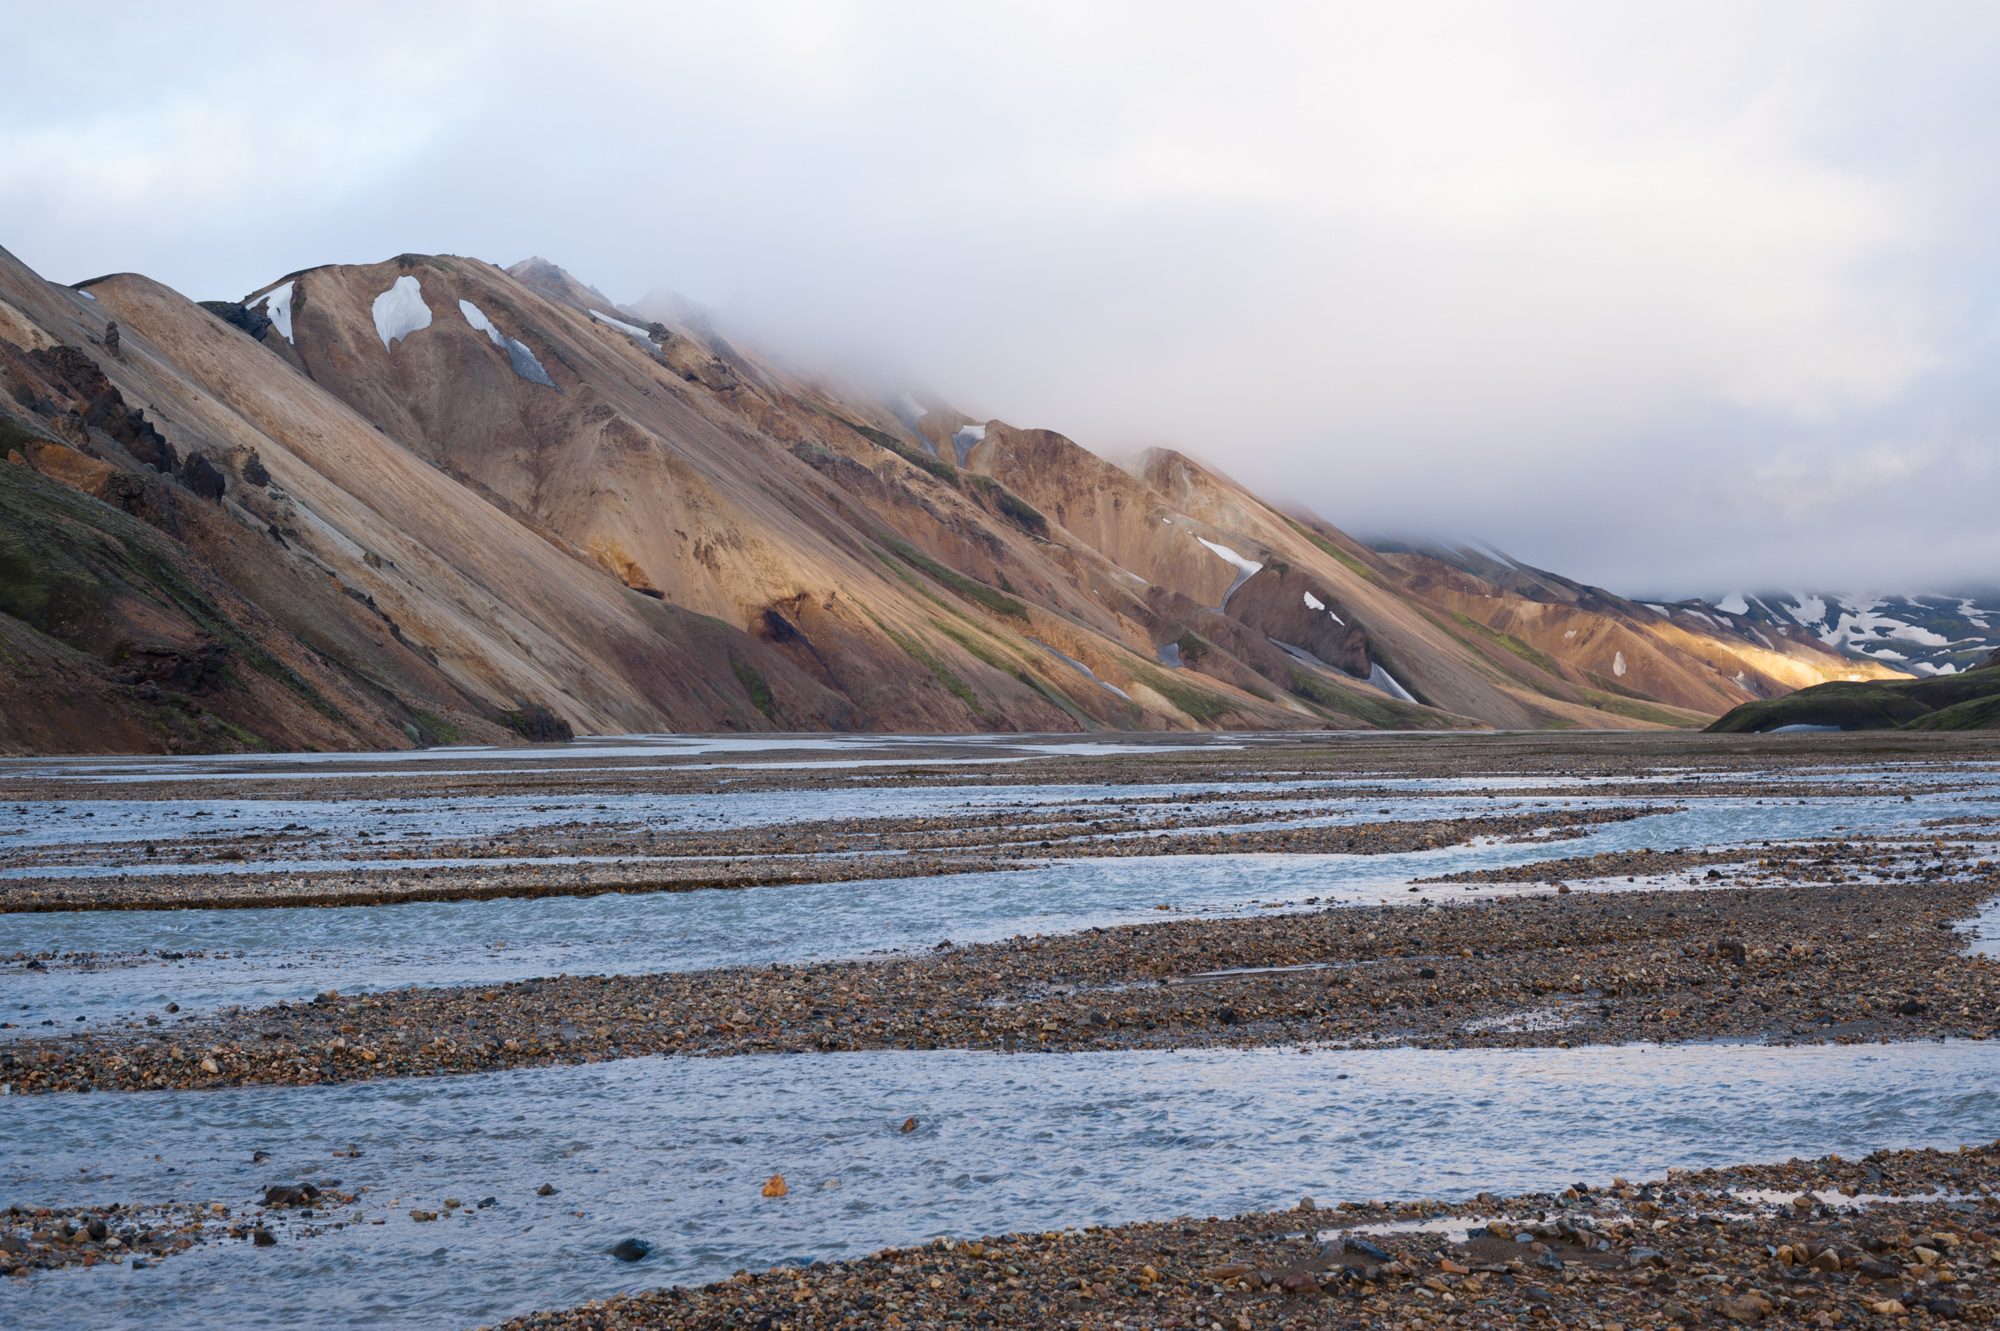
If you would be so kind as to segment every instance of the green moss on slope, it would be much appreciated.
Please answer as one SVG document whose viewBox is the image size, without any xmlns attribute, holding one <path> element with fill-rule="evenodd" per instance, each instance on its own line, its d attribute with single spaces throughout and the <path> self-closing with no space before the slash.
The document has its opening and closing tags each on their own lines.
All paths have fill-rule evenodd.
<svg viewBox="0 0 2000 1331">
<path fill-rule="evenodd" d="M 772 692 L 766 679 L 755 666 L 732 655 L 729 660 L 732 671 L 757 710 L 767 718 L 775 720 L 775 706 Z"/>
<path fill-rule="evenodd" d="M 1462 627 L 1558 679 L 1562 678 L 1561 670 L 1556 661 L 1545 653 L 1513 635 L 1494 629 L 1460 612 L 1450 611 L 1451 618 Z"/>
<path fill-rule="evenodd" d="M 1313 705 L 1343 718 L 1358 720 L 1378 729 L 1423 729 L 1439 725 L 1442 718 L 1430 711 L 1346 688 L 1319 674 L 1295 667 L 1289 685 L 1291 693 Z"/>
<path fill-rule="evenodd" d="M 1843 730 L 1955 730 L 2000 728 L 2000 667 L 1988 666 L 1962 674 L 1914 680 L 1838 682 L 1815 686 L 1779 698 L 1743 704 L 1708 727 L 1713 733 L 1760 733 L 1791 726 L 1831 727 Z"/>
<path fill-rule="evenodd" d="M 1971 699 L 1937 710 L 1907 723 L 1904 728 L 1912 730 L 1943 731 L 1989 730 L 2000 729 L 2000 688 L 1994 694 L 1981 698 Z"/>
<path fill-rule="evenodd" d="M 886 534 L 878 534 L 877 538 L 884 548 L 912 567 L 917 569 L 965 599 L 1001 615 L 1025 621 L 1028 617 L 1026 605 L 1018 599 L 961 574 L 917 550 L 907 542 Z"/>
<path fill-rule="evenodd" d="M 1699 729 L 1705 719 L 1700 715 L 1661 705 L 1600 690 L 1578 689 L 1580 700 L 1601 711 L 1634 719 L 1681 729 Z"/>
<path fill-rule="evenodd" d="M 884 431 L 844 419 L 840 422 L 875 444 L 939 479 L 955 487 L 959 485 L 959 470 L 952 464 L 930 454 L 912 447 Z"/>
<path fill-rule="evenodd" d="M 1151 668 L 1141 666 L 1134 669 L 1133 674 L 1149 688 L 1164 697 L 1186 715 L 1205 724 L 1213 723 L 1234 710 L 1234 705 L 1221 696 L 1193 687 Z"/>
<path fill-rule="evenodd" d="M 185 560 L 168 537 L 119 510 L 23 467 L 0 464 L 0 610 L 64 643 L 105 659 L 109 639 L 123 635 L 114 601 L 133 595 L 191 623 L 227 649 L 232 660 L 282 683 L 319 713 L 341 724 L 351 723 L 328 699 L 246 633 L 186 571 Z"/>
<path fill-rule="evenodd" d="M 1047 540 L 1049 525 L 1045 515 L 991 477 L 982 474 L 968 473 L 967 478 L 975 493 L 1028 534 L 1038 539 Z"/>
<path fill-rule="evenodd" d="M 973 691 L 967 682 L 914 638 L 883 625 L 883 630 L 905 654 L 922 665 L 952 694 L 983 720 L 987 719 Z"/>
</svg>

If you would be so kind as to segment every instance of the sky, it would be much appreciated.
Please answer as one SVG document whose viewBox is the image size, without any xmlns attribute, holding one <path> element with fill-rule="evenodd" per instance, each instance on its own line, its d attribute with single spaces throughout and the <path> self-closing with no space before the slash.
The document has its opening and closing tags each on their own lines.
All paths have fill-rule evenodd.
<svg viewBox="0 0 2000 1331">
<path fill-rule="evenodd" d="M 1110 457 L 1170 445 L 1357 533 L 1489 542 L 1523 560 L 1638 596 L 1717 595 L 1740 587 L 1905 590 L 2000 585 L 2000 5 L 1984 3 L 1268 4 L 607 3 L 46 5 L 0 0 L 11 51 L 0 87 L 0 245 L 59 282 L 139 270 L 199 299 L 241 296 L 292 269 L 419 251 L 552 259 L 624 302 L 667 287 L 712 307 L 722 327 L 797 365 L 936 394 L 975 416 L 1055 429 Z"/>
</svg>

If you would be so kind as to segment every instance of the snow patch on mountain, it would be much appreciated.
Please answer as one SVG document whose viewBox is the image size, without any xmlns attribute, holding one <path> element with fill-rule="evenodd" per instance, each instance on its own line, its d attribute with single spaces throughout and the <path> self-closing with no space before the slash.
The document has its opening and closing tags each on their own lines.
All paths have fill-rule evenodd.
<svg viewBox="0 0 2000 1331">
<path fill-rule="evenodd" d="M 423 298 L 418 278 L 405 275 L 397 278 L 390 288 L 375 298 L 371 308 L 374 324 L 386 349 L 392 350 L 395 341 L 406 338 L 432 323 L 431 311 Z"/>
<path fill-rule="evenodd" d="M 1823 627 L 1818 636 L 1829 646 L 1866 650 L 1876 639 L 1886 637 L 1930 647 L 1951 646 L 1952 640 L 1934 632 L 1884 613 L 1884 599 L 1879 597 L 1841 598 L 1846 607 L 1831 624 Z"/>
<path fill-rule="evenodd" d="M 1197 541 L 1226 562 L 1237 568 L 1244 580 L 1262 570 L 1263 565 L 1246 558 L 1227 546 L 1196 536 Z"/>
<path fill-rule="evenodd" d="M 976 445 L 984 440 L 987 430 L 987 425 L 983 423 L 969 423 L 960 427 L 953 435 L 953 443 L 959 465 L 965 465 L 970 453 Z"/>
<path fill-rule="evenodd" d="M 1333 665 L 1303 648 L 1276 638 L 1270 638 L 1272 644 L 1303 664 L 1352 678 L 1356 677 L 1349 672 Z"/>
<path fill-rule="evenodd" d="M 546 386 L 554 387 L 553 382 L 539 360 L 525 344 L 502 333 L 476 304 L 460 298 L 458 305 L 467 322 L 476 330 L 484 332 L 494 344 L 507 352 L 512 369 L 522 378 Z"/>
<path fill-rule="evenodd" d="M 461 298 L 457 302 L 462 315 L 470 326 L 479 331 L 484 332 L 495 345 L 504 346 L 505 337 L 493 323 L 475 303 Z"/>
<path fill-rule="evenodd" d="M 1371 666 L 1368 678 L 1369 682 L 1382 691 L 1399 700 L 1413 704 L 1421 705 L 1415 697 L 1380 664 L 1371 661 Z"/>
<path fill-rule="evenodd" d="M 1303 593 L 1303 603 L 1310 609 L 1316 611 L 1323 611 L 1337 624 L 1345 626 L 1345 621 L 1310 591 Z"/>
<path fill-rule="evenodd" d="M 288 280 L 258 296 L 254 297 L 244 303 L 245 309 L 254 309 L 261 304 L 272 323 L 289 344 L 296 345 L 293 332 L 292 305 L 296 282 Z"/>
<path fill-rule="evenodd" d="M 1743 617 L 1727 621 L 1734 628 L 1775 651 L 1785 651 L 1787 638 L 1795 643 L 1808 634 L 1822 646 L 1853 660 L 1876 662 L 1916 673 L 1932 674 L 1971 669 L 2000 646 L 2000 595 L 1962 592 L 1873 593 L 1793 591 L 1781 594 L 1733 593 L 1712 604 L 1702 601 L 1680 602 L 1672 611 L 1700 618 L 1709 610 L 1719 620 L 1732 611 Z"/>
<path fill-rule="evenodd" d="M 592 319 L 607 326 L 611 327 L 651 346 L 651 337 L 649 332 L 645 329 L 613 317 L 595 309 L 590 309 L 588 313 Z"/>
<path fill-rule="evenodd" d="M 1208 540 L 1197 535 L 1194 539 L 1237 569 L 1239 573 L 1222 597 L 1221 608 L 1226 608 L 1230 599 L 1243 584 L 1263 568 L 1262 564 L 1247 559 L 1229 547 Z"/>
</svg>

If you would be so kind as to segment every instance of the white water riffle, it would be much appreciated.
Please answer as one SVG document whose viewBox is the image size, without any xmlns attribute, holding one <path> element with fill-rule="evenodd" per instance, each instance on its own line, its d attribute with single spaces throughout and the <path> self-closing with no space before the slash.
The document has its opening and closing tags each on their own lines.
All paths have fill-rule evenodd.
<svg viewBox="0 0 2000 1331">
<path fill-rule="evenodd" d="M 145 1269 L 54 1272 L 0 1283 L 0 1325 L 175 1328 L 309 1323 L 326 1327 L 465 1326 L 641 1287 L 712 1280 L 738 1269 L 855 1255 L 925 1239 L 1290 1206 L 1304 1193 L 1322 1202 L 1558 1189 L 1575 1180 L 1657 1176 L 1667 1168 L 1990 1141 L 2000 1129 L 2000 1043 L 1788 1048 L 1707 1045 L 1502 1051 L 1104 1053 L 1018 1056 L 938 1053 L 663 1059 L 342 1086 L 12 1099 L 0 1114 L 0 1197 L 29 1205 L 218 1200 L 240 1208 L 273 1183 L 326 1178 L 370 1190 L 343 1215 L 364 1223 L 266 1248 L 224 1239 Z M 619 1264 L 604 1249 L 627 1235 L 659 1245 L 645 1263 Z M 433 1224 L 412 1221 L 411 1208 L 439 1209 L 446 1196 L 468 1204 Z M 786 1175 L 790 1196 L 766 1200 L 759 1187 L 772 1172 Z"/>
</svg>

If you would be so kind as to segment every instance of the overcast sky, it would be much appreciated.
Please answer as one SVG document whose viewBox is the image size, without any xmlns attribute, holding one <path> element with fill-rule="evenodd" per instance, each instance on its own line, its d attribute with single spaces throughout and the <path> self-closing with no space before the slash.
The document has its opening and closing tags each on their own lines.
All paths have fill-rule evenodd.
<svg viewBox="0 0 2000 1331">
<path fill-rule="evenodd" d="M 0 0 L 9 47 L 0 84 L 0 243 L 55 280 L 141 270 L 197 298 L 237 297 L 297 267 L 439 250 L 507 262 L 539 252 L 624 301 L 671 286 L 795 361 L 864 368 L 885 383 L 928 387 L 977 416 L 1057 429 L 1112 456 L 1167 443 L 1359 533 L 1416 533 L 1490 541 L 1522 558 L 1634 594 L 1690 594 L 1796 584 L 1886 589 L 2000 580 L 2000 4 L 1625 4 L 748 4 L 32 5 Z"/>
</svg>

